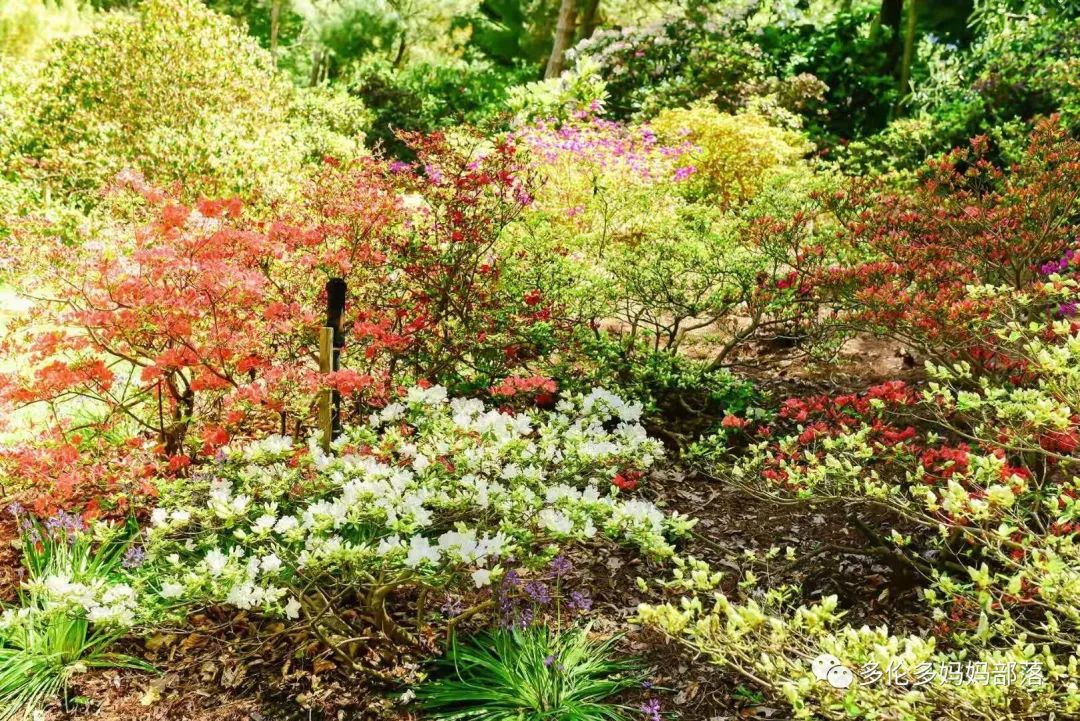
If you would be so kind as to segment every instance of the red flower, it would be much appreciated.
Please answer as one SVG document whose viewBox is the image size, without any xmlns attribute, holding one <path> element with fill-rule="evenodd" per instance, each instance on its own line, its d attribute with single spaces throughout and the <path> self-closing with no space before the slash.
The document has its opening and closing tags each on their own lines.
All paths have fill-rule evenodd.
<svg viewBox="0 0 1080 721">
<path fill-rule="evenodd" d="M 632 491 L 637 488 L 640 480 L 644 475 L 642 471 L 628 470 L 623 470 L 615 475 L 612 482 L 615 486 L 624 491 Z"/>
<path fill-rule="evenodd" d="M 731 414 L 725 416 L 721 422 L 721 426 L 724 428 L 740 429 L 748 425 L 748 421 Z"/>
</svg>

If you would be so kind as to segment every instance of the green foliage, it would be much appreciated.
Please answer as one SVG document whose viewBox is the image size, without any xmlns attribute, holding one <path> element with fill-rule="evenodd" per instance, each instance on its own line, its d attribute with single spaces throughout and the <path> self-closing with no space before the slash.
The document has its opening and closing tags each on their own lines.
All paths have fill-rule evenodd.
<svg viewBox="0 0 1080 721">
<path fill-rule="evenodd" d="M 90 23 L 90 15 L 78 0 L 6 0 L 0 7 L 0 56 L 6 64 L 15 60 L 35 60 L 53 40 L 88 31 Z"/>
<path fill-rule="evenodd" d="M 580 60 L 574 67 L 557 77 L 527 83 L 509 88 L 507 104 L 518 123 L 538 120 L 566 121 L 582 113 L 594 113 L 604 108 L 608 95 L 605 81 L 600 77 L 598 65 L 587 57 Z"/>
<path fill-rule="evenodd" d="M 1004 2 L 986 2 L 972 18 L 979 33 L 971 48 L 955 63 L 950 47 L 931 44 L 928 49 L 931 64 L 928 79 L 914 91 L 912 106 L 935 117 L 942 141 L 956 142 L 1014 119 L 1030 120 L 1037 116 L 1060 112 L 1068 123 L 1080 123 L 1080 83 L 1076 80 L 1080 64 L 1074 52 L 1080 38 L 1080 18 L 1073 12 L 1033 2 L 1017 9 Z"/>
<path fill-rule="evenodd" d="M 429 132 L 465 124 L 476 125 L 490 125 L 498 123 L 505 112 L 509 88 L 522 80 L 528 72 L 523 69 L 503 69 L 482 61 L 441 64 L 417 63 L 398 69 L 385 60 L 373 59 L 356 68 L 349 86 L 350 93 L 361 100 L 374 114 L 369 137 L 372 145 L 378 144 L 394 155 L 410 155 L 403 141 L 396 136 L 398 131 L 416 131 Z"/>
<path fill-rule="evenodd" d="M 65 689 L 72 676 L 89 668 L 129 668 L 150 671 L 152 667 L 138 659 L 108 650 L 127 629 L 123 620 L 134 611 L 134 591 L 120 581 L 122 559 L 131 542 L 132 528 L 112 531 L 106 538 L 95 540 L 82 529 L 78 518 L 61 514 L 45 524 L 18 513 L 17 518 L 23 522 L 23 558 L 28 577 L 17 608 L 6 609 L 0 622 L 0 719 L 10 719 L 22 713 L 28 715 Z"/>
<path fill-rule="evenodd" d="M 643 403 L 647 415 L 692 428 L 704 429 L 715 425 L 718 418 L 726 414 L 744 415 L 764 400 L 752 382 L 738 378 L 725 369 L 712 367 L 709 362 L 692 358 L 677 352 L 654 351 L 645 344 L 629 349 L 617 335 L 589 333 L 582 341 L 582 354 L 588 359 L 591 366 L 587 375 L 591 382 L 612 378 L 622 393 Z"/>
<path fill-rule="evenodd" d="M 24 174 L 86 206 L 94 204 L 99 188 L 123 168 L 134 167 L 159 184 L 192 178 L 192 191 L 217 194 L 242 193 L 281 198 L 291 192 L 290 183 L 314 149 L 297 142 L 314 134 L 310 128 L 299 134 L 291 122 L 312 119 L 310 112 L 296 117 L 295 91 L 273 72 L 267 54 L 225 18 L 190 0 L 150 0 L 139 7 L 137 14 L 113 13 L 105 16 L 92 35 L 70 38 L 56 47 L 29 91 L 36 98 L 18 142 L 18 152 L 34 161 Z M 338 102 L 333 111 L 347 117 L 341 124 L 352 130 L 362 117 L 362 109 Z M 356 138 L 339 138 L 341 143 L 354 152 Z"/>
<path fill-rule="evenodd" d="M 720 112 L 706 100 L 684 109 L 663 110 L 651 123 L 661 140 L 673 145 L 687 141 L 694 146 L 687 156 L 695 171 L 688 180 L 687 192 L 695 197 L 729 207 L 750 201 L 767 186 L 771 178 L 784 169 L 795 167 L 811 147 L 800 134 L 774 126 L 760 113 L 750 112 L 733 115 Z"/>
<path fill-rule="evenodd" d="M 545 8 L 545 3 L 538 3 L 527 0 L 483 0 L 475 14 L 462 18 L 460 22 L 470 24 L 471 30 L 470 45 L 485 56 L 504 66 L 512 67 L 524 62 L 538 68 L 550 48 L 550 34 L 553 28 L 553 6 Z"/>
<path fill-rule="evenodd" d="M 647 118 L 664 108 L 684 106 L 707 95 L 712 95 L 718 108 L 726 113 L 738 109 L 753 92 L 752 83 L 769 75 L 767 61 L 759 46 L 732 33 L 730 22 L 698 21 L 683 17 L 677 17 L 642 27 L 629 27 L 622 30 L 600 30 L 568 52 L 568 59 L 578 61 L 587 57 L 598 66 L 609 93 L 607 108 L 611 116 L 616 119 Z"/>
<path fill-rule="evenodd" d="M 876 25 L 878 6 L 864 6 L 836 14 L 830 21 L 819 26 L 807 23 L 765 28 L 759 37 L 762 48 L 783 76 L 811 73 L 828 87 L 821 102 L 828 111 L 825 117 L 811 116 L 809 129 L 816 138 L 855 138 L 874 132 L 885 126 L 897 99 L 897 82 L 888 48 L 894 40 L 887 29 Z"/>
<path fill-rule="evenodd" d="M 463 644 L 455 640 L 440 665 L 445 672 L 443 677 L 418 688 L 416 695 L 429 717 L 435 719 L 474 719 L 478 721 L 503 721 L 511 718 L 523 721 L 617 721 L 628 718 L 625 707 L 616 705 L 609 700 L 620 691 L 639 685 L 642 679 L 635 662 L 613 659 L 616 638 L 600 641 L 591 640 L 589 626 L 553 631 L 542 624 L 523 629 L 498 629 L 475 636 Z"/>
</svg>

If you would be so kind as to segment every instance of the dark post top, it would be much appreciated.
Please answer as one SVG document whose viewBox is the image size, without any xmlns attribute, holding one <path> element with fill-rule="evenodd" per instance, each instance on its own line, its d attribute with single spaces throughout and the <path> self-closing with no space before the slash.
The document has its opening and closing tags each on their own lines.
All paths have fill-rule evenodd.
<svg viewBox="0 0 1080 721">
<path fill-rule="evenodd" d="M 346 281 L 341 278 L 332 278 L 326 283 L 327 299 L 327 318 L 326 325 L 334 330 L 333 344 L 336 349 L 344 346 L 343 317 L 345 308 L 347 289 Z"/>
</svg>

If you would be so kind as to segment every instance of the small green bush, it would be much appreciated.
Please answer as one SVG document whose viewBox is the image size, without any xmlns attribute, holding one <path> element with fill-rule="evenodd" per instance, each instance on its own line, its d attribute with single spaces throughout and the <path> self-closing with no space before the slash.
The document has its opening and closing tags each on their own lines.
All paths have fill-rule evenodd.
<svg viewBox="0 0 1080 721">
<path fill-rule="evenodd" d="M 503 721 L 508 718 L 523 721 L 618 721 L 626 718 L 625 709 L 608 700 L 618 692 L 641 684 L 634 662 L 611 659 L 615 638 L 600 642 L 589 639 L 589 627 L 554 631 L 541 624 L 523 629 L 497 629 L 480 635 L 463 644 L 454 643 L 440 664 L 447 673 L 444 677 L 420 688 L 416 695 L 432 720 L 471 719 L 478 721 Z"/>
</svg>

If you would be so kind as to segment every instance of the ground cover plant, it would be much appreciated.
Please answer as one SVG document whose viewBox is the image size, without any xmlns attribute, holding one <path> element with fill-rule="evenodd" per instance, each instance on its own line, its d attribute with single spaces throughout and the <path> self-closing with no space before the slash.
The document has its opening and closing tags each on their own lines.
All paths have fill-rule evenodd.
<svg viewBox="0 0 1080 721">
<path fill-rule="evenodd" d="M 0 8 L 0 507 L 0 719 L 306 719 L 613 721 L 680 719 L 1046 720 L 1080 718 L 1080 141 L 1077 137 L 1077 9 L 1059 0 L 922 3 L 911 0 L 585 0 L 268 0 L 13 0 Z"/>
</svg>

